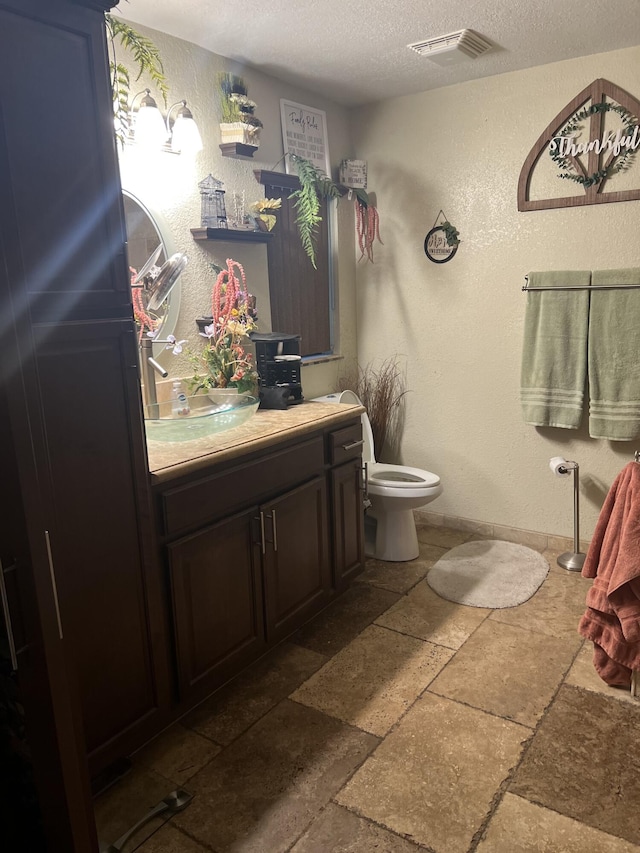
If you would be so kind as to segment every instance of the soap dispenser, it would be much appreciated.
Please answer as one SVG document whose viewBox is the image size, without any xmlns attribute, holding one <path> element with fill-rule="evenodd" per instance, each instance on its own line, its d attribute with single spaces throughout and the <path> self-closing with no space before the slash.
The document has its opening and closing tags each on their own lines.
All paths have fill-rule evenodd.
<svg viewBox="0 0 640 853">
<path fill-rule="evenodd" d="M 174 417 L 190 415 L 190 408 L 187 397 L 183 389 L 182 381 L 178 379 L 173 382 L 171 399 L 172 405 L 172 414 Z"/>
</svg>

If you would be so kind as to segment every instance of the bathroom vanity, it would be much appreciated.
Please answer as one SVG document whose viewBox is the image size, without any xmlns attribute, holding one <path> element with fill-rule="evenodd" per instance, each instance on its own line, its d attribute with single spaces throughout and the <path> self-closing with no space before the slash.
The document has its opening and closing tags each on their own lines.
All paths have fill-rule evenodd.
<svg viewBox="0 0 640 853">
<path fill-rule="evenodd" d="M 261 410 L 244 425 L 224 433 L 182 443 L 149 442 L 149 454 L 160 555 L 167 577 L 177 668 L 177 714 L 182 713 L 317 613 L 362 570 L 364 558 L 360 406 L 308 402 L 284 411 Z"/>
</svg>

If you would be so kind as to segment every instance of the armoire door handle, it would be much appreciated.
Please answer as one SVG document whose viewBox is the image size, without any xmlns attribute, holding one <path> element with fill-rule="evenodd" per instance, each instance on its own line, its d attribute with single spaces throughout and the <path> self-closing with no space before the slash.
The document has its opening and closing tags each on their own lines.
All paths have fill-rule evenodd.
<svg viewBox="0 0 640 853">
<path fill-rule="evenodd" d="M 18 669 L 18 665 L 15 642 L 13 634 L 9 605 L 3 567 L 0 560 L 0 599 L 6 627 L 11 666 L 14 671 Z"/>
<path fill-rule="evenodd" d="M 49 530 L 44 530 L 49 564 L 51 582 L 54 598 L 59 636 L 60 641 L 63 639 L 63 633 L 60 610 L 55 572 L 53 562 L 53 561 Z"/>
</svg>

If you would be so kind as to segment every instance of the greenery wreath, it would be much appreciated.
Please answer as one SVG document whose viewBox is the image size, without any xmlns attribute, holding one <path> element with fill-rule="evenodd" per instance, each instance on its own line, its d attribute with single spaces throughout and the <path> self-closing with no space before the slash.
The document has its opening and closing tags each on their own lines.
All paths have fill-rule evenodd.
<svg viewBox="0 0 640 853">
<path fill-rule="evenodd" d="M 460 242 L 459 237 L 459 231 L 449 222 L 445 220 L 440 227 L 445 235 L 446 241 L 449 246 L 453 248 L 458 246 Z"/>
<path fill-rule="evenodd" d="M 589 187 L 612 175 L 629 168 L 636 152 L 628 147 L 619 158 L 614 158 L 609 164 L 590 175 L 581 175 L 573 171 L 574 167 L 570 159 L 549 147 L 549 153 L 553 161 L 564 171 L 558 176 L 564 179 L 568 179 Z M 598 113 L 615 112 L 620 116 L 626 131 L 632 133 L 638 125 L 638 119 L 628 110 L 623 106 L 602 101 L 583 108 L 574 114 L 554 137 L 563 137 L 570 136 L 582 128 L 582 123 L 593 115 Z"/>
</svg>

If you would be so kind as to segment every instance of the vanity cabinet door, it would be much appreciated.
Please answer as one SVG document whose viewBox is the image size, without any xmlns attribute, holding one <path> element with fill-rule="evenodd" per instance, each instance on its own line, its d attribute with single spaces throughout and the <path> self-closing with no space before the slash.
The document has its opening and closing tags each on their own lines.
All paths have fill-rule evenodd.
<svg viewBox="0 0 640 853">
<path fill-rule="evenodd" d="M 334 584 L 338 591 L 344 589 L 352 579 L 362 571 L 364 566 L 364 512 L 362 496 L 362 463 L 360 457 L 333 469 L 330 474 L 332 503 Z"/>
<path fill-rule="evenodd" d="M 328 533 L 326 488 L 324 476 L 316 478 L 261 507 L 264 529 L 264 562 L 266 621 L 267 637 L 270 643 L 282 639 L 296 629 L 320 609 L 324 601 L 328 601 L 331 595 L 331 572 Z"/>
<path fill-rule="evenodd" d="M 265 647 L 261 574 L 258 511 L 254 508 L 179 540 L 168 546 L 169 563 L 174 613 L 174 622 L 180 701 L 202 698 L 213 691 L 259 655 Z"/>
</svg>

